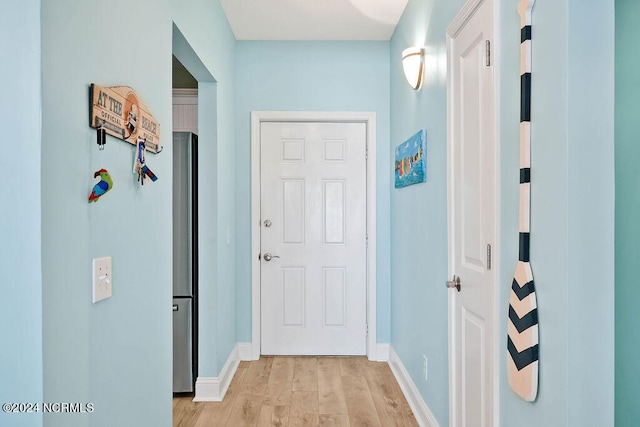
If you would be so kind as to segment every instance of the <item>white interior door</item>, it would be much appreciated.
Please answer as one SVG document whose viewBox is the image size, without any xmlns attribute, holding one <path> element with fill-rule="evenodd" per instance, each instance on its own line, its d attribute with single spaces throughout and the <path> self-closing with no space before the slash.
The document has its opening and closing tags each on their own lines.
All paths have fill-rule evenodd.
<svg viewBox="0 0 640 427">
<path fill-rule="evenodd" d="M 451 426 L 488 427 L 494 425 L 495 383 L 495 319 L 496 269 L 492 268 L 491 261 L 495 264 L 496 224 L 497 213 L 496 200 L 496 154 L 494 84 L 493 67 L 487 64 L 487 41 L 493 40 L 493 4 L 491 0 L 485 0 L 449 42 L 449 100 L 450 104 L 449 165 L 449 252 L 450 274 L 460 277 L 460 291 L 450 288 L 451 378 Z"/>
<path fill-rule="evenodd" d="M 366 355 L 366 125 L 362 123 L 291 123 L 263 122 L 260 129 L 261 159 L 261 353 L 272 355 Z"/>
</svg>

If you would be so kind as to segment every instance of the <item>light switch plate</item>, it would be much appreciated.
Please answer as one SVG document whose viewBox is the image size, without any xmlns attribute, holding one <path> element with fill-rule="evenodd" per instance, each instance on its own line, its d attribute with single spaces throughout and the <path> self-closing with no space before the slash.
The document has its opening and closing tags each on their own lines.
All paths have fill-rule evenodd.
<svg viewBox="0 0 640 427">
<path fill-rule="evenodd" d="M 112 257 L 107 257 L 97 258 L 93 259 L 93 303 L 103 300 L 112 296 Z"/>
</svg>

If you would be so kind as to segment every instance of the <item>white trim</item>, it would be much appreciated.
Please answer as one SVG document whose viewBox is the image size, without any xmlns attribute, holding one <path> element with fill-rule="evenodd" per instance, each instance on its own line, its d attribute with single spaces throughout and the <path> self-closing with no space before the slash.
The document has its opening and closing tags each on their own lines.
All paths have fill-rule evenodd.
<svg viewBox="0 0 640 427">
<path fill-rule="evenodd" d="M 176 88 L 172 90 L 173 99 L 172 104 L 175 105 L 198 105 L 198 89 L 192 89 Z"/>
<path fill-rule="evenodd" d="M 437 420 L 424 400 L 397 353 L 395 351 L 392 346 L 389 346 L 389 365 L 418 423 L 422 427 L 439 427 Z"/>
<path fill-rule="evenodd" d="M 317 112 L 295 111 L 251 111 L 251 122 L 251 221 L 252 297 L 252 360 L 258 360 L 260 356 L 261 341 L 260 322 L 260 264 L 258 257 L 260 250 L 260 122 L 354 122 L 366 124 L 368 150 L 367 167 L 367 230 L 368 236 L 367 261 L 367 320 L 369 333 L 367 339 L 367 355 L 370 360 L 377 360 L 376 321 L 376 112 Z"/>
<path fill-rule="evenodd" d="M 455 38 L 464 27 L 485 0 L 468 0 L 462 7 L 458 13 L 447 28 L 446 33 L 450 38 Z"/>
<path fill-rule="evenodd" d="M 378 343 L 377 346 L 377 355 L 376 360 L 379 362 L 388 362 L 390 357 L 390 351 L 391 345 L 388 343 Z"/>
<path fill-rule="evenodd" d="M 500 1 L 493 1 L 493 21 L 492 60 L 494 91 L 494 122 L 495 154 L 494 162 L 495 170 L 495 216 L 494 235 L 495 239 L 492 245 L 492 268 L 494 272 L 494 294 L 493 305 L 494 309 L 493 366 L 493 427 L 498 427 L 500 423 L 499 410 L 501 348 L 503 341 L 500 337 L 501 332 L 500 327 L 501 312 L 500 307 L 500 242 L 501 232 L 500 225 L 501 212 L 500 123 L 500 101 L 501 37 L 499 24 L 501 17 Z M 452 255 L 456 249 L 453 243 L 455 238 L 452 225 L 449 216 L 455 209 L 452 190 L 454 160 L 451 147 L 454 137 L 454 129 L 453 116 L 454 110 L 453 101 L 455 97 L 454 89 L 451 85 L 453 68 L 452 60 L 453 48 L 452 41 L 461 31 L 485 0 L 468 0 L 463 6 L 446 30 L 447 70 L 447 209 L 449 250 L 448 255 L 448 277 L 452 277 L 455 272 Z M 454 357 L 456 349 L 452 334 L 456 327 L 454 315 L 455 306 L 454 291 L 449 291 L 448 296 L 448 337 L 449 371 L 449 426 L 455 426 L 457 422 L 455 411 L 457 375 L 456 377 Z"/>
<path fill-rule="evenodd" d="M 453 102 L 455 94 L 452 84 L 453 74 L 453 39 L 468 20 L 469 7 L 466 6 L 470 3 L 477 3 L 476 1 L 470 0 L 463 7 L 447 29 L 446 43 L 447 59 L 447 158 L 447 225 L 448 247 L 448 269 L 447 278 L 452 277 L 454 269 L 452 251 L 452 243 L 455 237 L 450 217 L 455 208 L 453 194 L 453 172 L 454 160 L 452 150 L 452 145 L 455 133 L 453 117 L 454 109 Z M 449 367 L 448 371 L 449 385 L 449 426 L 455 426 L 456 416 L 455 407 L 457 376 L 455 361 L 456 348 L 453 333 L 456 327 L 455 316 L 455 301 L 450 292 L 447 292 L 448 296 L 448 353 Z"/>
<path fill-rule="evenodd" d="M 453 101 L 455 94 L 452 85 L 452 73 L 453 39 L 451 26 L 459 20 L 456 17 L 447 31 L 446 41 L 447 61 L 447 145 L 446 149 L 447 153 L 447 225 L 448 247 L 448 266 L 447 279 L 452 276 L 454 270 L 452 251 L 452 246 L 455 238 L 452 223 L 450 217 L 455 208 L 453 195 L 453 169 L 454 161 L 452 151 L 452 146 L 454 135 L 454 129 L 453 114 L 454 112 Z M 449 393 L 449 425 L 453 427 L 456 419 L 455 404 L 457 379 L 455 365 L 455 357 L 456 351 L 453 333 L 455 329 L 455 301 L 450 292 L 447 292 L 448 304 L 448 356 L 449 364 L 448 375 L 449 385 L 448 389 Z"/>
<path fill-rule="evenodd" d="M 198 377 L 195 386 L 195 391 L 194 402 L 218 402 L 222 401 L 240 362 L 239 350 L 240 344 L 236 344 L 221 371 L 218 377 Z"/>
<path fill-rule="evenodd" d="M 501 355 L 501 350 L 504 340 L 501 336 L 500 326 L 503 313 L 501 309 L 501 289 L 500 282 L 501 262 L 501 190 L 502 186 L 501 173 L 501 117 L 500 113 L 501 109 L 501 62 L 502 40 L 499 22 L 501 22 L 501 6 L 502 2 L 493 0 L 493 21 L 493 44 L 492 59 L 494 74 L 494 119 L 495 157 L 494 161 L 495 167 L 495 240 L 492 250 L 492 267 L 495 271 L 494 294 L 494 367 L 493 371 L 494 381 L 493 410 L 493 427 L 500 427 L 500 379 L 501 363 L 505 363 Z"/>
<path fill-rule="evenodd" d="M 252 345 L 249 341 L 248 343 L 238 343 L 238 347 L 239 359 L 242 361 L 248 361 L 252 360 Z"/>
</svg>

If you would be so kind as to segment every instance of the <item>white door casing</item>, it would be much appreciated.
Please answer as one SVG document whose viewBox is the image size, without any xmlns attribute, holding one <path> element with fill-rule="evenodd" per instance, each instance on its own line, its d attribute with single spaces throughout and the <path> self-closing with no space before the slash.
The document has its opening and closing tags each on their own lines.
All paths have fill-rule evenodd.
<svg viewBox="0 0 640 427">
<path fill-rule="evenodd" d="M 290 122 L 293 126 L 300 122 L 313 123 L 316 127 L 322 123 L 333 124 L 342 124 L 351 123 L 361 127 L 369 154 L 361 163 L 365 165 L 363 171 L 366 175 L 364 188 L 366 196 L 364 218 L 360 220 L 368 237 L 368 245 L 361 251 L 364 258 L 360 267 L 364 276 L 364 294 L 359 297 L 365 301 L 360 310 L 364 310 L 364 325 L 356 327 L 361 330 L 368 327 L 368 335 L 361 334 L 360 343 L 346 352 L 356 354 L 364 354 L 365 350 L 370 359 L 374 360 L 378 359 L 375 329 L 376 320 L 375 303 L 375 220 L 375 113 L 343 112 L 252 112 L 252 318 L 252 335 L 251 358 L 257 360 L 261 353 L 261 345 L 264 349 L 264 336 L 270 332 L 260 328 L 264 313 L 261 307 L 261 290 L 262 274 L 280 281 L 280 288 L 287 287 L 291 297 L 302 298 L 301 293 L 295 294 L 302 288 L 296 285 L 302 280 L 308 281 L 305 286 L 319 286 L 322 290 L 325 278 L 330 282 L 329 287 L 335 291 L 341 287 L 342 278 L 352 274 L 340 268 L 342 264 L 331 261 L 327 267 L 311 274 L 309 269 L 301 263 L 303 257 L 296 260 L 291 259 L 283 261 L 282 248 L 265 250 L 265 245 L 273 245 L 273 240 L 269 241 L 269 234 L 265 234 L 264 222 L 267 218 L 262 218 L 260 188 L 265 185 L 261 182 L 264 178 L 261 169 L 262 158 L 265 153 L 261 148 L 261 130 L 270 128 L 272 123 L 276 128 L 283 122 Z M 324 305 L 321 309 L 309 306 L 310 297 L 314 296 L 310 301 L 317 302 L 318 289 L 307 292 L 304 315 L 308 324 L 310 317 L 321 317 L 323 322 L 329 316 L 329 323 L 335 323 L 331 327 L 337 330 L 343 328 L 335 324 L 340 318 L 340 314 L 350 314 L 346 311 L 326 311 Z M 293 333 L 288 340 L 279 339 L 279 343 L 288 342 L 300 342 L 303 349 L 284 348 L 285 353 L 329 354 L 338 353 L 334 351 L 321 351 L 326 345 L 313 347 L 310 341 L 304 344 L 302 338 L 295 338 L 303 327 L 290 324 L 283 329 Z M 334 175 L 321 180 L 320 190 L 304 190 L 308 193 L 340 195 L 340 191 L 350 187 L 347 181 Z M 283 295 L 278 294 L 269 305 L 280 305 L 280 313 L 276 315 L 282 322 L 286 318 L 288 323 L 300 323 L 302 311 L 292 308 L 285 313 L 281 311 L 284 304 Z M 280 182 L 276 187 L 287 193 L 291 201 L 295 202 L 295 193 L 300 194 L 302 184 L 291 176 L 283 181 L 283 177 L 277 178 Z M 313 222 L 303 225 L 317 237 L 324 237 L 330 240 L 338 240 L 335 234 L 327 236 L 327 231 L 323 229 L 319 231 L 312 225 Z M 335 142 L 341 138 L 331 138 L 328 146 L 330 159 L 337 156 L 341 144 Z M 290 142 L 287 155 L 299 158 L 297 138 L 284 138 Z M 280 226 L 277 231 L 279 221 L 270 218 L 272 225 L 268 231 L 276 231 L 270 235 L 278 235 L 282 241 L 285 230 Z M 326 217 L 321 207 L 315 206 L 307 208 L 307 216 L 311 213 L 321 220 Z M 262 246 L 264 252 L 281 256 L 268 262 L 259 258 Z M 290 227 L 286 239 L 296 241 L 296 227 Z M 284 248 L 288 258 L 294 257 L 303 252 Z M 315 154 L 324 156 L 327 144 L 319 143 L 324 146 Z M 295 162 L 284 162 L 290 173 Z M 295 221 L 294 211 L 288 210 L 289 220 Z M 282 146 L 279 152 L 281 167 L 283 162 Z M 333 243 L 333 253 L 341 245 Z M 349 198 L 345 192 L 342 199 L 347 203 Z M 311 154 L 305 146 L 305 158 Z M 300 244 L 289 244 L 284 246 L 296 246 L 300 249 Z M 344 152 L 349 157 L 356 153 Z M 314 204 L 321 203 L 321 199 L 317 199 Z M 265 292 L 269 297 L 276 294 Z M 274 351 L 263 352 L 264 354 L 275 353 Z M 319 246 L 332 246 L 332 244 L 323 244 Z M 360 350 L 353 350 L 359 344 Z M 286 213 L 282 213 L 282 221 Z M 348 240 L 355 239 L 353 235 Z M 357 315 L 355 311 L 350 315 Z M 284 286 L 282 280 L 287 282 Z M 281 330 L 277 335 L 282 335 Z M 272 194 L 268 198 L 273 199 Z"/>
<path fill-rule="evenodd" d="M 191 89 L 173 88 L 173 100 L 172 104 L 173 110 L 173 131 L 186 131 L 198 134 L 198 89 Z"/>
<path fill-rule="evenodd" d="M 261 124 L 261 309 L 262 355 L 366 355 L 366 127 L 364 123 L 266 122 Z"/>
<path fill-rule="evenodd" d="M 460 277 L 460 293 L 454 287 L 449 290 L 450 417 L 450 425 L 458 427 L 478 426 L 487 427 L 497 425 L 498 383 L 497 358 L 498 352 L 498 291 L 497 278 L 499 206 L 498 201 L 498 178 L 497 109 L 495 83 L 494 5 L 492 0 L 469 0 L 447 30 L 448 82 L 448 198 L 449 244 L 449 280 L 455 275 Z"/>
</svg>

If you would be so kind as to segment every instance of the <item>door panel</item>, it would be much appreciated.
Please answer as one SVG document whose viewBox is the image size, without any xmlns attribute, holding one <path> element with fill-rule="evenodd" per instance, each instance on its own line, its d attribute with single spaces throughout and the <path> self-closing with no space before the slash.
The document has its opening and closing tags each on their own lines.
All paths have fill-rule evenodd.
<svg viewBox="0 0 640 427">
<path fill-rule="evenodd" d="M 451 324 L 452 426 L 494 426 L 495 310 L 496 276 L 488 264 L 489 248 L 494 251 L 496 240 L 496 168 L 495 113 L 493 67 L 487 65 L 487 41 L 493 38 L 493 1 L 485 0 L 454 38 L 449 41 L 451 124 L 449 145 L 451 162 L 449 220 L 450 224 L 449 251 L 451 273 L 460 277 L 460 292 L 450 289 L 451 307 L 450 318 Z"/>
<path fill-rule="evenodd" d="M 324 310 L 324 326 L 345 326 L 345 313 L 346 309 L 345 292 L 345 286 L 346 268 L 324 268 L 324 273 L 323 277 L 324 283 L 324 296 L 323 300 Z"/>
<path fill-rule="evenodd" d="M 193 199 L 192 195 L 194 183 L 192 181 L 193 170 L 192 159 L 192 134 L 188 132 L 173 132 L 173 200 L 172 204 L 173 222 L 173 296 L 188 297 L 193 296 L 193 256 L 192 252 L 193 242 L 193 227 L 197 224 L 193 224 Z"/>
<path fill-rule="evenodd" d="M 324 188 L 323 200 L 324 214 L 324 244 L 345 244 L 345 202 L 345 180 L 326 180 L 323 182 Z"/>
<path fill-rule="evenodd" d="M 283 237 L 283 243 L 290 244 L 304 244 L 305 214 L 305 181 L 297 179 L 283 179 L 283 204 L 282 208 L 283 216 L 283 221 L 282 226 L 284 230 Z"/>
<path fill-rule="evenodd" d="M 366 127 L 360 123 L 282 123 L 262 122 L 261 127 L 261 318 L 262 354 L 329 355 L 366 355 Z M 274 256 L 267 261 L 266 254 Z"/>
<path fill-rule="evenodd" d="M 486 339 L 485 335 L 486 327 L 484 319 L 467 310 L 462 308 L 462 316 L 463 321 L 461 333 L 462 337 L 461 341 L 463 346 L 462 356 L 462 378 L 464 382 L 462 389 L 464 394 L 462 403 L 464 426 L 487 425 L 479 420 L 485 420 L 484 409 L 487 401 L 485 392 L 486 384 L 486 370 L 478 367 L 484 365 L 484 359 Z"/>
<path fill-rule="evenodd" d="M 173 298 L 173 393 L 193 392 L 193 389 L 192 326 L 192 298 Z"/>
<path fill-rule="evenodd" d="M 306 285 L 305 276 L 305 269 L 301 267 L 288 267 L 282 269 L 283 277 L 283 326 L 304 326 L 305 320 L 305 289 Z"/>
</svg>

